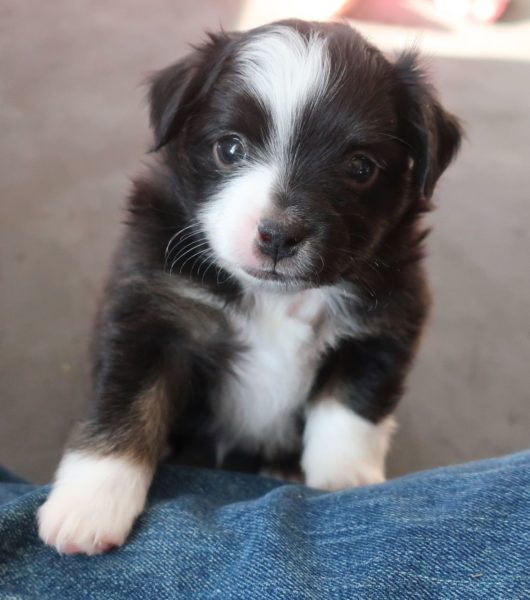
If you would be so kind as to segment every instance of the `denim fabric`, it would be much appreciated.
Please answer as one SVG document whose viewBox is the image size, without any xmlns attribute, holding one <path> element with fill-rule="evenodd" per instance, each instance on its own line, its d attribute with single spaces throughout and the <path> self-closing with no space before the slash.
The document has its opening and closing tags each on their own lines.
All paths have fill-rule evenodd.
<svg viewBox="0 0 530 600">
<path fill-rule="evenodd" d="M 0 471 L 0 599 L 164 599 L 168 598 L 249 599 L 456 599 L 507 600 L 530 599 L 530 451 L 508 457 L 416 474 L 375 486 L 336 493 L 323 493 L 296 485 L 283 485 L 263 478 L 226 472 L 164 466 L 159 471 L 150 494 L 149 505 L 124 547 L 101 557 L 61 556 L 37 540 L 35 510 L 44 500 L 49 488 L 32 486 Z"/>
</svg>

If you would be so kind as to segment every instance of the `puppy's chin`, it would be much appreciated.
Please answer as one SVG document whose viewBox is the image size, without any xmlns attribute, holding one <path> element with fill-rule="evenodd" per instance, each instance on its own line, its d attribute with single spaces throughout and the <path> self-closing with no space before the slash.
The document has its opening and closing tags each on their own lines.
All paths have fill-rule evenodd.
<svg viewBox="0 0 530 600">
<path fill-rule="evenodd" d="M 290 272 L 286 269 L 280 267 L 275 269 L 271 266 L 264 266 L 260 268 L 224 263 L 223 268 L 231 273 L 243 286 L 248 287 L 281 293 L 301 291 L 301 290 L 318 287 L 318 284 L 309 277 Z"/>
</svg>

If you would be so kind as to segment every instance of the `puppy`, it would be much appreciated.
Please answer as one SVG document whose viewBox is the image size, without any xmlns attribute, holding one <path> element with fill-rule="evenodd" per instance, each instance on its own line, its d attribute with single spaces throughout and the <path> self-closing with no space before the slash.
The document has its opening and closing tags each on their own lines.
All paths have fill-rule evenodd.
<svg viewBox="0 0 530 600">
<path fill-rule="evenodd" d="M 142 508 L 156 465 L 168 448 L 200 458 L 201 464 L 254 471 L 286 462 L 299 464 L 308 486 L 330 490 L 383 482 L 385 457 L 394 426 L 391 415 L 401 395 L 428 309 L 429 297 L 421 262 L 425 232 L 418 219 L 429 208 L 436 181 L 454 156 L 461 138 L 459 122 L 442 108 L 411 52 L 392 62 L 347 25 L 292 21 L 278 22 L 243 33 L 220 33 L 152 78 L 149 99 L 157 165 L 135 183 L 128 207 L 129 219 L 111 271 L 95 329 L 93 349 L 93 410 L 73 435 L 57 472 L 54 488 L 39 512 L 40 538 L 61 552 L 95 554 L 123 544 Z"/>
</svg>

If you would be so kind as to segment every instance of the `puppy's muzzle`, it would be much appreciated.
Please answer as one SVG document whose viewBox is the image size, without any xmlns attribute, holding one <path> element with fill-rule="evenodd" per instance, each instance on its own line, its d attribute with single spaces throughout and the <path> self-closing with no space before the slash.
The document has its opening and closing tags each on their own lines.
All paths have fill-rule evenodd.
<svg viewBox="0 0 530 600">
<path fill-rule="evenodd" d="M 286 225 L 274 220 L 263 220 L 258 227 L 256 242 L 256 246 L 259 252 L 263 255 L 272 258 L 275 264 L 282 259 L 291 257 L 295 255 L 300 245 L 308 237 L 308 232 L 304 225 L 300 223 Z"/>
</svg>

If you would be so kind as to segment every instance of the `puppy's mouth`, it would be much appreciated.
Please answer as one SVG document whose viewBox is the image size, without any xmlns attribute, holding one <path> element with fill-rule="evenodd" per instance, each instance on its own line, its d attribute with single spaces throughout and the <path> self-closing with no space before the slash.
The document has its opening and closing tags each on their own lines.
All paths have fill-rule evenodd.
<svg viewBox="0 0 530 600">
<path fill-rule="evenodd" d="M 264 281 L 277 282 L 282 283 L 289 282 L 293 280 L 293 278 L 287 275 L 280 273 L 273 269 L 257 269 L 245 267 L 243 269 L 246 274 L 251 276 L 256 279 Z"/>
<path fill-rule="evenodd" d="M 304 289 L 315 286 L 310 278 L 299 275 L 289 274 L 279 272 L 274 269 L 257 269 L 246 267 L 242 268 L 242 269 L 246 276 L 252 278 L 256 283 L 260 283 L 267 285 L 277 286 L 284 289 L 295 290 Z"/>
</svg>

